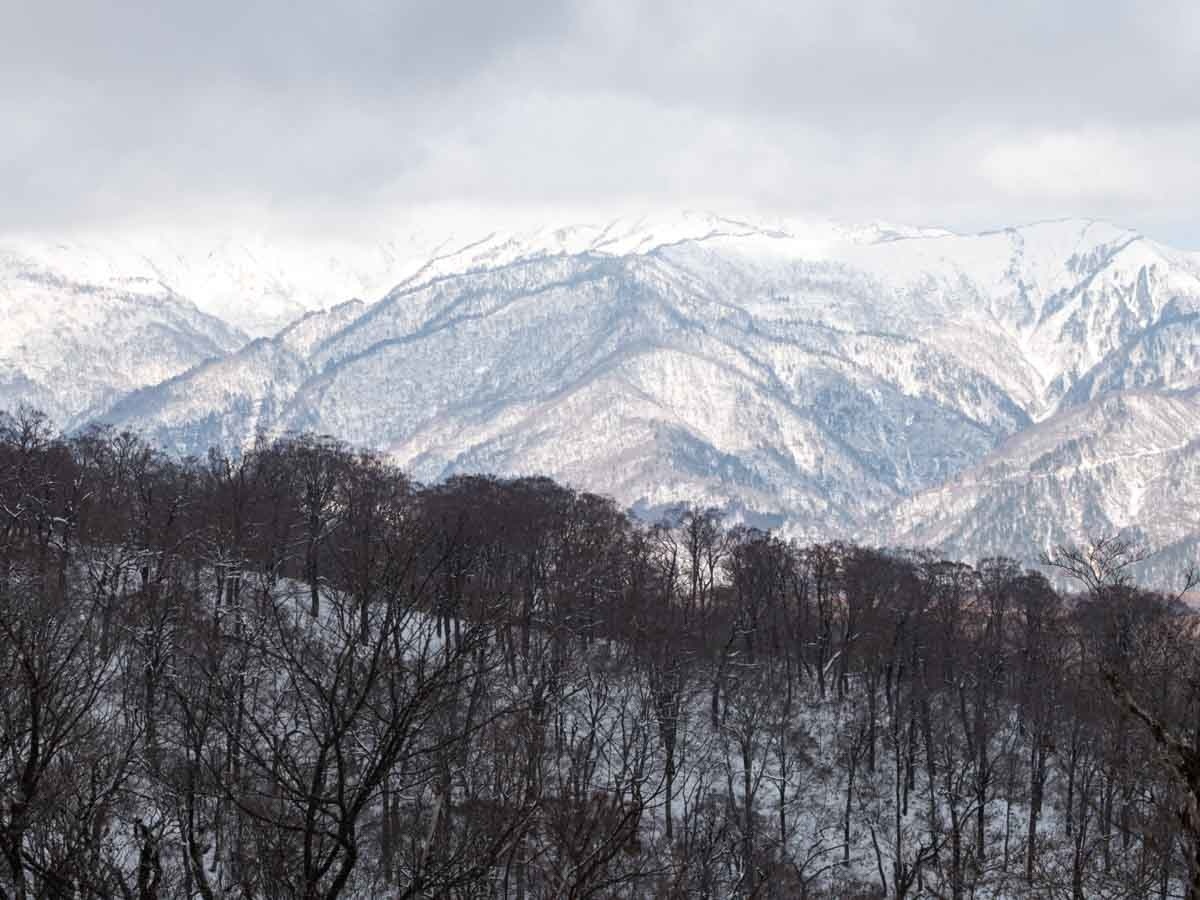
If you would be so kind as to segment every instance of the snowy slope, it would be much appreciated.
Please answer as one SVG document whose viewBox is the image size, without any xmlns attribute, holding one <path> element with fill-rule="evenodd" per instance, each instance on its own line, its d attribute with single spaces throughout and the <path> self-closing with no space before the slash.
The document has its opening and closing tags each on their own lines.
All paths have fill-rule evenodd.
<svg viewBox="0 0 1200 900">
<path fill-rule="evenodd" d="M 1106 393 L 1135 388 L 1183 389 L 1200 386 L 1200 314 L 1169 312 L 1151 325 L 1135 333 L 1127 342 L 1111 352 L 1073 386 L 1065 399 L 1066 404 L 1084 403 Z"/>
</svg>

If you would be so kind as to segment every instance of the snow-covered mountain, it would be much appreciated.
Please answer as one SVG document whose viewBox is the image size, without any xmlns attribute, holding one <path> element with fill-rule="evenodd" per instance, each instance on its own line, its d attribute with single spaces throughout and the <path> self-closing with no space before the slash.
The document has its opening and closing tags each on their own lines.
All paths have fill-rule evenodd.
<svg viewBox="0 0 1200 900">
<path fill-rule="evenodd" d="M 26 326 L 25 357 L 0 343 L 0 363 L 12 373 L 4 400 L 28 399 L 72 420 L 93 416 L 140 429 L 183 453 L 217 442 L 244 447 L 259 433 L 309 428 L 388 451 L 425 480 L 468 471 L 548 474 L 650 511 L 681 500 L 724 505 L 747 520 L 806 534 L 940 543 L 969 556 L 1001 550 L 1028 558 L 1043 542 L 1118 527 L 1138 527 L 1155 542 L 1176 544 L 1200 529 L 1194 508 L 1175 506 L 1177 521 L 1166 522 L 1172 479 L 1185 477 L 1200 426 L 1191 389 L 1200 387 L 1200 258 L 1104 223 L 1068 219 L 976 235 L 878 225 L 854 229 L 826 223 L 770 222 L 688 215 L 508 231 L 475 226 L 442 233 L 416 230 L 347 248 L 217 242 L 205 255 L 118 241 L 12 247 L 0 242 L 6 262 L 0 296 L 18 322 L 33 269 L 48 297 L 57 278 L 66 287 L 52 302 L 94 322 L 97 337 L 109 326 L 90 301 L 140 287 L 134 306 L 156 321 L 169 315 L 150 299 L 190 312 L 194 329 L 211 323 L 210 347 L 162 357 L 159 374 L 77 391 L 67 382 L 52 406 L 32 387 L 30 354 L 61 355 L 63 348 Z M 78 340 L 74 352 L 102 371 L 110 346 Z M 125 394 L 100 413 L 102 399 Z"/>
<path fill-rule="evenodd" d="M 159 382 L 207 358 L 229 353 L 244 344 L 247 337 L 234 326 L 203 312 L 166 285 L 135 271 L 123 276 L 55 265 L 9 246 L 0 246 L 0 409 L 27 403 L 42 409 L 64 426 L 75 425 L 104 410 L 126 392 Z"/>
<path fill-rule="evenodd" d="M 985 551 L 1027 557 L 1032 547 L 1046 548 L 1090 534 L 1121 533 L 1145 547 L 1166 554 L 1151 567 L 1167 576 L 1170 566 L 1180 566 L 1194 554 L 1200 537 L 1200 497 L 1195 489 L 1200 480 L 1200 388 L 1183 391 L 1130 390 L 1103 394 L 1086 404 L 1073 407 L 1008 439 L 989 456 L 938 486 L 900 502 L 876 533 L 882 538 L 919 546 L 937 546 L 954 555 L 975 556 Z"/>
</svg>

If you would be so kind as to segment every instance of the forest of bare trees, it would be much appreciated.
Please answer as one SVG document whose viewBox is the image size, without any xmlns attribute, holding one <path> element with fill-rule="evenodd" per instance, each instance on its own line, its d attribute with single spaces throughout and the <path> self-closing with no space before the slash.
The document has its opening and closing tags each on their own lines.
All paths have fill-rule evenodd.
<svg viewBox="0 0 1200 900">
<path fill-rule="evenodd" d="M 832 543 L 801 545 L 689 507 L 644 524 L 607 499 L 536 478 L 459 477 L 423 487 L 379 457 L 309 434 L 262 442 L 249 452 L 183 460 L 103 427 L 62 437 L 36 412 L 0 414 L 0 895 L 10 898 L 666 898 L 1200 898 L 1200 662 L 1197 620 L 1178 596 L 1139 589 L 1128 576 L 1134 550 L 1113 537 L 1055 551 L 1039 573 L 999 557 L 968 565 L 923 553 Z"/>
</svg>

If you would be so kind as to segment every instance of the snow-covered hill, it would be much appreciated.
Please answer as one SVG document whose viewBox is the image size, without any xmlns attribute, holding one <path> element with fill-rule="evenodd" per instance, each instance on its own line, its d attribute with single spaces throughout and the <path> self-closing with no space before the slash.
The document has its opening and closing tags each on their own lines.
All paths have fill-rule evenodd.
<svg viewBox="0 0 1200 900">
<path fill-rule="evenodd" d="M 548 474 L 648 511 L 683 500 L 724 505 L 747 520 L 810 535 L 848 534 L 943 543 L 968 556 L 1000 550 L 1028 557 L 1048 539 L 1134 525 L 1159 542 L 1177 541 L 1200 528 L 1194 518 L 1167 524 L 1162 504 L 1146 500 L 1183 473 L 1185 448 L 1200 435 L 1200 419 L 1187 413 L 1200 357 L 1200 258 L 1104 223 L 1070 219 L 975 235 L 880 225 L 861 227 L 686 215 L 504 230 L 481 225 L 390 233 L 373 242 L 282 243 L 117 241 L 8 248 L 0 295 L 17 316 L 31 308 L 19 273 L 39 265 L 47 294 L 54 278 L 76 287 L 55 296 L 59 316 L 91 314 L 91 285 L 102 298 L 135 285 L 216 328 L 202 351 L 162 356 L 157 373 L 80 390 L 57 378 L 58 396 L 37 388 L 31 354 L 79 356 L 93 370 L 109 364 L 108 320 L 95 315 L 94 346 L 66 349 L 26 326 L 25 350 L 0 349 L 11 386 L 0 400 L 27 399 L 75 419 L 93 415 L 146 432 L 180 452 L 198 452 L 214 442 L 245 447 L 257 433 L 309 428 L 390 452 L 424 480 L 470 471 Z M 1024 454 L 1055 455 L 1066 434 L 1087 441 L 1087 461 L 1045 465 L 1031 482 Z M 984 483 L 1021 491 L 1023 500 L 989 499 Z M 1104 462 L 1114 455 L 1140 461 L 1134 474 Z M 147 300 L 134 305 L 152 319 L 168 315 Z M 100 414 L 104 397 L 125 395 Z"/>
</svg>

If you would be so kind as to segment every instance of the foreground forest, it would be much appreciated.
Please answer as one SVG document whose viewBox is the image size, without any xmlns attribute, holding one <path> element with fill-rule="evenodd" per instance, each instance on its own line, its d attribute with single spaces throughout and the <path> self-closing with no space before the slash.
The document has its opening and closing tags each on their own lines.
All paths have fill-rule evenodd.
<svg viewBox="0 0 1200 900">
<path fill-rule="evenodd" d="M 1044 574 L 996 557 L 971 566 L 921 554 L 834 543 L 803 546 L 724 521 L 714 510 L 680 509 L 654 525 L 635 520 L 607 499 L 539 479 L 458 478 L 423 487 L 378 457 L 308 434 L 263 443 L 247 454 L 176 460 L 129 434 L 100 429 L 64 438 L 40 415 L 24 409 L 0 419 L 0 898 L 37 898 L 840 898 L 906 897 L 1199 898 L 1200 660 L 1196 618 L 1178 597 L 1136 588 L 1125 574 L 1136 555 L 1116 538 L 1060 550 L 1046 561 L 1077 587 L 1064 594 Z"/>
</svg>

